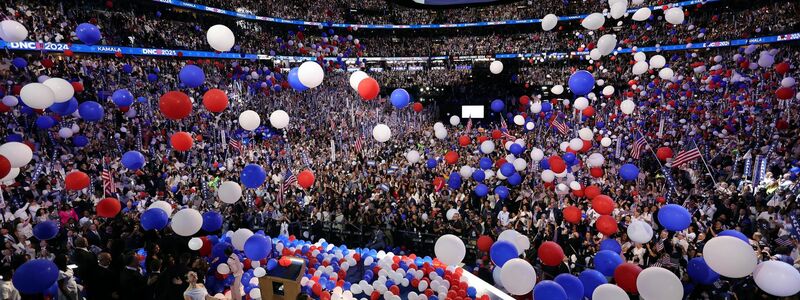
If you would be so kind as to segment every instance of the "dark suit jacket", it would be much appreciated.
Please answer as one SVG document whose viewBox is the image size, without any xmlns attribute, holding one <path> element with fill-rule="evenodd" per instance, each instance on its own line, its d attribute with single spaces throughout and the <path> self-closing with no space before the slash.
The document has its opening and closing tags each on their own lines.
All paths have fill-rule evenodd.
<svg viewBox="0 0 800 300">
<path fill-rule="evenodd" d="M 144 289 L 146 285 L 146 280 L 144 276 L 136 271 L 125 268 L 121 271 L 120 275 L 118 292 L 120 300 L 140 300 L 144 298 Z"/>
<path fill-rule="evenodd" d="M 93 274 L 91 284 L 87 289 L 88 299 L 91 300 L 111 299 L 113 292 L 117 291 L 117 287 L 120 281 L 119 273 L 109 268 L 104 268 L 98 266 Z"/>
<path fill-rule="evenodd" d="M 78 267 L 75 271 L 76 276 L 80 278 L 82 282 L 85 282 L 91 285 L 91 276 L 97 267 L 97 258 L 95 254 L 87 250 L 80 249 L 76 249 L 74 255 L 73 260 Z"/>
</svg>

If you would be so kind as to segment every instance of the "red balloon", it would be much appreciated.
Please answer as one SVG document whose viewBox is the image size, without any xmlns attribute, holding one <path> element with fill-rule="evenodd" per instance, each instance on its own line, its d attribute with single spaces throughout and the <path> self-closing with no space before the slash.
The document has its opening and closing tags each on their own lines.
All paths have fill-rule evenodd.
<svg viewBox="0 0 800 300">
<path fill-rule="evenodd" d="M 96 208 L 97 215 L 101 217 L 112 218 L 120 212 L 121 208 L 121 204 L 119 200 L 114 198 L 105 198 L 97 203 Z"/>
<path fill-rule="evenodd" d="M 582 217 L 582 211 L 578 208 L 574 206 L 568 206 L 563 209 L 563 215 L 565 220 L 570 223 L 576 224 L 580 222 Z"/>
<path fill-rule="evenodd" d="M 520 97 L 519 102 L 520 104 L 524 106 L 524 105 L 528 105 L 530 101 L 530 97 L 526 96 L 528 95 L 524 95 Z"/>
<path fill-rule="evenodd" d="M 561 246 L 554 242 L 550 241 L 545 241 L 547 242 L 542 243 L 538 250 L 538 255 L 543 264 L 547 266 L 557 266 L 561 264 L 565 255 Z"/>
<path fill-rule="evenodd" d="M 204 94 L 203 99 L 203 104 L 207 110 L 216 113 L 223 112 L 229 103 L 228 95 L 223 91 L 219 89 L 210 89 Z"/>
<path fill-rule="evenodd" d="M 84 87 L 82 83 L 80 82 L 72 82 L 71 84 L 73 88 L 76 93 L 80 93 L 84 91 Z"/>
<path fill-rule="evenodd" d="M 87 174 L 83 172 L 79 171 L 74 171 L 66 175 L 65 180 L 65 186 L 67 190 L 74 191 L 78 191 L 87 187 L 90 185 L 90 180 Z"/>
<path fill-rule="evenodd" d="M 170 91 L 160 97 L 159 108 L 163 115 L 167 118 L 173 120 L 179 120 L 189 116 L 192 110 L 192 105 L 190 101 L 189 96 L 184 93 L 177 91 Z"/>
<path fill-rule="evenodd" d="M 297 175 L 297 181 L 298 185 L 299 185 L 305 189 L 307 189 L 312 186 L 315 181 L 315 175 L 309 170 L 304 170 Z"/>
<path fill-rule="evenodd" d="M 587 106 L 582 112 L 583 116 L 590 117 L 594 116 L 595 112 L 595 109 L 591 106 Z"/>
<path fill-rule="evenodd" d="M 580 152 L 586 152 L 590 150 L 592 146 L 592 142 L 589 140 L 583 140 L 583 146 L 581 150 L 580 148 Z"/>
<path fill-rule="evenodd" d="M 469 145 L 471 141 L 468 135 L 463 135 L 459 137 L 459 144 L 462 146 L 467 146 Z"/>
<path fill-rule="evenodd" d="M 5 156 L 1 155 L 0 156 L 0 178 L 3 178 L 9 174 L 11 170 L 11 166 L 10 162 Z"/>
<path fill-rule="evenodd" d="M 602 168 L 596 167 L 590 169 L 590 175 L 596 178 L 599 178 L 603 176 L 604 174 L 604 172 Z"/>
<path fill-rule="evenodd" d="M 187 151 L 191 149 L 193 145 L 193 139 L 190 133 L 184 132 L 177 132 L 170 137 L 170 142 L 172 147 L 177 151 L 183 152 Z"/>
<path fill-rule="evenodd" d="M 450 152 L 447 152 L 444 158 L 445 158 L 446 163 L 451 165 L 456 163 L 458 162 L 459 156 L 457 152 L 453 151 L 448 151 Z"/>
<path fill-rule="evenodd" d="M 660 196 L 656 198 L 656 200 L 657 202 L 662 204 L 666 202 L 666 199 L 662 196 Z"/>
<path fill-rule="evenodd" d="M 502 136 L 502 132 L 500 130 L 496 129 L 494 130 L 493 130 L 491 134 L 493 139 L 500 139 Z"/>
<path fill-rule="evenodd" d="M 602 215 L 610 215 L 613 211 L 615 205 L 613 201 L 609 196 L 603 195 L 598 195 L 592 199 L 592 208 L 597 212 Z"/>
<path fill-rule="evenodd" d="M 665 161 L 669 158 L 673 158 L 673 152 L 671 148 L 667 147 L 660 147 L 659 149 L 658 147 L 656 154 L 657 158 L 663 161 Z"/>
<path fill-rule="evenodd" d="M 784 74 L 788 72 L 790 68 L 789 64 L 786 62 L 782 62 L 775 65 L 775 71 L 780 74 Z"/>
<path fill-rule="evenodd" d="M 423 109 L 423 105 L 421 103 L 417 102 L 415 103 L 414 103 L 412 107 L 415 112 L 421 112 Z"/>
<path fill-rule="evenodd" d="M 792 88 L 786 87 L 780 87 L 775 93 L 777 98 L 783 100 L 791 99 L 793 97 L 794 91 Z"/>
<path fill-rule="evenodd" d="M 478 238 L 477 243 L 477 248 L 482 252 L 489 252 L 490 249 L 494 242 L 492 238 L 491 237 L 486 235 L 483 235 Z"/>
<path fill-rule="evenodd" d="M 380 88 L 376 80 L 370 77 L 367 77 L 360 82 L 358 86 L 358 92 L 361 97 L 365 100 L 371 100 L 377 97 L 380 91 Z"/>
<path fill-rule="evenodd" d="M 607 236 L 611 235 L 617 232 L 618 228 L 616 220 L 612 217 L 607 215 L 601 215 L 594 224 L 597 230 Z"/>
<path fill-rule="evenodd" d="M 601 194 L 601 191 L 599 187 L 595 185 L 590 185 L 585 188 L 585 192 L 586 198 L 590 199 L 590 200 L 597 196 Z"/>
<path fill-rule="evenodd" d="M 638 293 L 637 284 L 637 279 L 639 275 L 642 270 L 637 264 L 631 263 L 625 263 L 618 265 L 614 272 L 614 279 L 617 285 L 624 290 L 629 293 Z"/>
<path fill-rule="evenodd" d="M 200 237 L 203 243 L 201 247 L 198 251 L 198 253 L 202 256 L 207 256 L 211 254 L 212 246 L 211 242 L 204 236 Z"/>
<path fill-rule="evenodd" d="M 566 169 L 566 164 L 562 158 L 557 156 L 551 156 L 549 159 L 550 165 L 550 169 L 557 174 L 559 174 L 565 171 Z"/>
</svg>

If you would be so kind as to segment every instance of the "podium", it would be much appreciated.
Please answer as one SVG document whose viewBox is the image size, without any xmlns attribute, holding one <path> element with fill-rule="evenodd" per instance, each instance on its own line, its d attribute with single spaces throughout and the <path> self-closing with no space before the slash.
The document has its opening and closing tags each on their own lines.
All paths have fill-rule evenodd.
<svg viewBox="0 0 800 300">
<path fill-rule="evenodd" d="M 286 267 L 278 265 L 272 270 L 267 272 L 267 274 L 259 279 L 259 286 L 263 300 L 296 300 L 301 291 L 300 280 L 306 271 L 305 260 L 295 257 L 289 257 L 291 264 Z"/>
</svg>

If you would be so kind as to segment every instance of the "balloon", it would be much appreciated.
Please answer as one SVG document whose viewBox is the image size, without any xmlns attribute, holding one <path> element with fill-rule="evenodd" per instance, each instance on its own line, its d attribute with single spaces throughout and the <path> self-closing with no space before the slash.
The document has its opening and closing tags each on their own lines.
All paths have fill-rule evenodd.
<svg viewBox="0 0 800 300">
<path fill-rule="evenodd" d="M 615 207 L 614 201 L 609 197 L 605 195 L 599 195 L 592 198 L 591 204 L 593 209 L 598 213 L 602 215 L 611 215 Z"/>
<path fill-rule="evenodd" d="M 55 103 L 48 108 L 54 112 L 61 116 L 70 115 L 77 111 L 79 106 L 78 102 L 75 98 L 71 98 L 71 99 L 65 102 L 59 103 Z"/>
<path fill-rule="evenodd" d="M 618 254 L 622 254 L 622 249 L 620 244 L 614 239 L 605 239 L 601 241 L 600 246 L 600 250 L 606 250 L 611 251 Z"/>
<path fill-rule="evenodd" d="M 314 61 L 307 61 L 302 63 L 298 69 L 297 74 L 298 77 L 303 86 L 310 88 L 314 88 L 318 86 L 323 82 L 324 76 L 324 72 L 320 64 Z"/>
<path fill-rule="evenodd" d="M 659 149 L 658 147 L 656 154 L 657 158 L 663 161 L 665 161 L 669 158 L 673 158 L 673 152 L 671 148 L 667 147 L 660 147 Z"/>
<path fill-rule="evenodd" d="M 551 241 L 547 241 L 542 243 L 538 249 L 538 256 L 544 265 L 549 266 L 557 266 L 561 264 L 563 260 L 564 256 L 564 252 L 560 245 Z"/>
<path fill-rule="evenodd" d="M 96 44 L 100 41 L 102 37 L 100 31 L 98 27 L 92 24 L 88 23 L 82 23 L 77 26 L 75 31 L 77 38 L 85 44 L 90 46 Z"/>
<path fill-rule="evenodd" d="M 535 285 L 533 292 L 534 299 L 538 299 L 567 300 L 568 298 L 565 290 L 562 286 L 557 283 L 553 281 L 548 280 L 544 280 Z"/>
<path fill-rule="evenodd" d="M 73 97 L 75 92 L 72 84 L 65 80 L 61 78 L 51 78 L 43 82 L 45 86 L 49 87 L 54 94 L 54 103 L 61 103 L 69 101 Z"/>
<path fill-rule="evenodd" d="M 246 110 L 240 114 L 238 119 L 240 126 L 244 129 L 249 131 L 253 131 L 260 126 L 261 119 L 259 115 L 254 111 L 250 110 Z"/>
<path fill-rule="evenodd" d="M 177 132 L 170 137 L 170 143 L 173 149 L 177 151 L 182 152 L 190 150 L 193 145 L 193 139 L 190 133 L 184 132 Z"/>
<path fill-rule="evenodd" d="M 418 151 L 414 150 L 410 150 L 406 155 L 406 157 L 407 161 L 411 164 L 415 164 L 415 163 L 419 162 L 420 158 L 420 154 Z"/>
<path fill-rule="evenodd" d="M 300 172 L 297 176 L 297 184 L 302 187 L 302 188 L 307 189 L 311 187 L 315 181 L 315 177 L 313 172 L 309 170 L 305 170 Z"/>
<path fill-rule="evenodd" d="M 203 96 L 203 104 L 207 110 L 211 112 L 218 113 L 224 111 L 229 104 L 229 100 L 227 94 L 223 91 L 219 89 L 209 89 Z"/>
<path fill-rule="evenodd" d="M 800 272 L 791 265 L 781 261 L 770 260 L 760 263 L 754 272 L 753 277 L 757 286 L 764 291 L 776 297 L 788 297 L 797 294 L 800 290 Z"/>
<path fill-rule="evenodd" d="M 587 269 L 579 274 L 579 278 L 584 288 L 584 296 L 591 298 L 594 291 L 599 286 L 607 283 L 606 277 L 600 272 L 591 269 Z"/>
<path fill-rule="evenodd" d="M 482 157 L 479 161 L 479 165 L 481 169 L 486 170 L 491 169 L 491 168 L 493 164 L 491 159 L 487 157 Z"/>
<path fill-rule="evenodd" d="M 65 180 L 65 188 L 70 191 L 78 191 L 83 189 L 89 186 L 90 182 L 88 175 L 83 172 L 79 171 L 73 171 L 66 175 Z"/>
<path fill-rule="evenodd" d="M 288 113 L 282 110 L 277 110 L 273 112 L 270 115 L 269 119 L 272 126 L 277 129 L 283 129 L 287 127 L 285 126 L 288 126 L 290 119 Z"/>
<path fill-rule="evenodd" d="M 611 54 L 614 50 L 617 44 L 617 40 L 615 36 L 611 34 L 605 34 L 599 38 L 597 44 L 597 48 L 602 55 L 607 55 Z M 613 86 L 606 86 L 611 88 L 613 94 Z M 609 96 L 605 93 L 604 89 L 604 95 Z"/>
<path fill-rule="evenodd" d="M 605 21 L 605 16 L 601 13 L 592 13 L 584 18 L 581 22 L 581 25 L 585 28 L 589 30 L 596 30 L 603 26 L 603 25 Z M 592 294 L 590 294 L 586 296 L 588 297 Z"/>
<path fill-rule="evenodd" d="M 525 260 L 518 258 L 514 258 L 507 261 L 500 271 L 500 275 L 503 286 L 511 295 L 523 295 L 529 293 L 533 288 L 536 281 L 536 273 L 532 265 Z"/>
<path fill-rule="evenodd" d="M 478 238 L 476 245 L 477 243 L 477 248 L 482 252 L 489 252 L 491 247 L 494 242 L 491 237 L 486 235 L 483 235 Z"/>
<path fill-rule="evenodd" d="M 644 244 L 650 241 L 653 235 L 653 230 L 651 226 L 645 222 L 638 220 L 634 220 L 628 225 L 627 232 L 630 239 L 635 242 Z"/>
<path fill-rule="evenodd" d="M 569 86 L 572 92 L 576 95 L 585 95 L 589 93 L 593 88 L 595 84 L 595 80 L 591 73 L 584 70 L 580 70 L 572 74 L 569 79 Z"/>
<path fill-rule="evenodd" d="M 54 91 L 49 87 L 41 83 L 27 83 L 20 91 L 20 98 L 24 104 L 33 109 L 44 109 L 53 105 L 56 97 Z"/>
<path fill-rule="evenodd" d="M 232 204 L 238 201 L 242 196 L 242 191 L 241 187 L 238 183 L 231 181 L 226 181 L 221 183 L 217 190 L 217 195 L 220 200 L 225 203 Z"/>
<path fill-rule="evenodd" d="M 138 151 L 132 150 L 134 151 L 129 151 L 123 154 L 121 161 L 122 165 L 126 167 L 127 169 L 132 170 L 138 170 L 142 168 L 145 164 L 145 158 L 143 154 Z"/>
<path fill-rule="evenodd" d="M 263 235 L 259 234 L 254 234 L 247 239 L 243 247 L 244 249 L 245 256 L 250 259 L 255 261 L 265 259 L 269 255 L 272 250 L 272 241 L 268 238 Z"/>
<path fill-rule="evenodd" d="M 582 211 L 578 208 L 574 206 L 568 206 L 563 209 L 563 213 L 564 219 L 568 222 L 573 224 L 577 224 L 581 221 L 582 215 Z"/>
<path fill-rule="evenodd" d="M 637 75 L 641 75 L 645 73 L 649 68 L 648 64 L 646 61 L 642 60 L 635 63 L 632 68 L 632 74 Z"/>
<path fill-rule="evenodd" d="M 558 17 L 556 15 L 552 14 L 547 14 L 546 16 L 542 18 L 542 24 L 541 22 L 542 29 L 545 31 L 549 31 L 556 27 L 558 21 Z"/>
<path fill-rule="evenodd" d="M 488 140 L 481 143 L 480 148 L 481 152 L 485 154 L 489 154 L 493 152 L 495 149 L 495 145 L 493 141 L 489 140 Z"/>
<path fill-rule="evenodd" d="M 679 205 L 675 204 L 667 204 L 659 209 L 657 217 L 662 226 L 671 231 L 680 231 L 688 228 L 691 222 L 691 216 L 689 212 L 683 207 Z"/>
<path fill-rule="evenodd" d="M 500 173 L 507 177 L 512 175 L 515 171 L 513 164 L 509 163 L 504 163 L 500 168 Z"/>
<path fill-rule="evenodd" d="M 468 178 L 472 175 L 473 171 L 473 168 L 469 166 L 462 166 L 460 170 L 459 169 L 459 174 L 461 177 Z"/>
<path fill-rule="evenodd" d="M 26 165 L 31 161 L 33 157 L 33 153 L 31 148 L 27 145 L 19 142 L 8 142 L 0 146 L 0 155 L 4 156 L 8 161 L 11 168 L 18 168 L 22 167 Z"/>
<path fill-rule="evenodd" d="M 628 115 L 632 114 L 636 106 L 636 105 L 633 101 L 628 99 L 629 100 L 624 100 L 620 105 L 620 109 L 624 114 Z"/>
<path fill-rule="evenodd" d="M 357 91 L 359 85 L 362 80 L 369 77 L 365 72 L 358 70 L 360 71 L 356 71 L 351 74 L 349 80 L 350 87 Z"/>
<path fill-rule="evenodd" d="M 606 137 L 603 137 L 601 140 L 601 144 L 603 147 L 607 147 L 611 145 L 612 142 L 610 138 Z"/>
<path fill-rule="evenodd" d="M 225 52 L 231 50 L 235 43 L 235 37 L 232 31 L 227 27 L 223 25 L 214 25 L 208 29 L 206 35 L 206 39 L 209 45 L 215 50 L 221 52 Z"/>
<path fill-rule="evenodd" d="M 173 211 L 173 207 L 168 202 L 161 200 L 152 203 L 149 207 L 150 208 L 158 208 L 162 210 L 167 213 L 167 216 L 171 216 Z"/>
<path fill-rule="evenodd" d="M 208 211 L 202 214 L 203 222 L 201 229 L 207 232 L 214 232 L 220 230 L 223 222 L 223 218 L 221 214 L 217 212 L 213 211 Z"/>
<path fill-rule="evenodd" d="M 495 60 L 490 63 L 490 72 L 493 74 L 498 74 L 502 72 L 504 67 L 502 62 L 500 61 Z"/>
<path fill-rule="evenodd" d="M 596 270 L 601 272 L 606 276 L 613 276 L 615 268 L 621 264 L 622 264 L 623 260 L 620 255 L 621 254 L 608 250 L 602 250 L 598 251 L 594 258 L 594 264 Z"/>
<path fill-rule="evenodd" d="M 11 173 L 12 168 L 10 162 L 5 156 L 1 155 L 0 155 L 0 178 L 4 178 Z"/>
<path fill-rule="evenodd" d="M 632 293 L 638 293 L 637 286 L 636 282 L 639 275 L 642 271 L 641 267 L 634 263 L 621 263 L 614 271 L 614 279 L 616 284 L 621 288 L 627 292 Z"/>
<path fill-rule="evenodd" d="M 12 60 L 12 65 L 19 69 L 25 69 L 28 65 L 28 61 L 21 57 L 17 57 Z"/>
<path fill-rule="evenodd" d="M 388 142 L 391 138 L 391 130 L 387 125 L 383 124 L 378 124 L 373 128 L 372 132 L 373 138 L 377 141 L 381 143 Z"/>
<path fill-rule="evenodd" d="M 687 272 L 690 278 L 696 283 L 706 285 L 710 285 L 717 281 L 720 277 L 718 273 L 714 272 L 708 265 L 703 257 L 695 257 L 688 262 L 687 268 Z"/>
<path fill-rule="evenodd" d="M 20 23 L 16 21 L 12 20 L 3 20 L 0 24 L 0 39 L 11 43 L 24 41 L 28 35 L 28 30 Z"/>
<path fill-rule="evenodd" d="M 582 300 L 584 296 L 584 288 L 583 284 L 579 278 L 573 275 L 566 273 L 562 273 L 555 277 L 554 281 L 563 287 L 567 294 L 569 300 Z"/>
<path fill-rule="evenodd" d="M 757 262 L 757 258 L 755 253 L 750 245 L 744 243 L 736 237 L 724 236 L 719 236 L 709 240 L 703 248 L 703 256 L 706 262 L 711 269 L 720 275 L 732 278 L 741 278 L 749 275 L 755 270 Z"/>
<path fill-rule="evenodd" d="M 241 228 L 233 232 L 233 233 L 231 237 L 231 243 L 235 249 L 240 250 L 244 250 L 244 246 L 246 242 L 250 237 L 254 235 L 254 233 L 250 230 L 245 228 Z"/>
<path fill-rule="evenodd" d="M 396 89 L 391 93 L 390 97 L 390 101 L 397 109 L 401 109 L 405 107 L 409 104 L 410 100 L 410 96 L 408 92 L 404 89 L 400 88 L 401 89 Z"/>
<path fill-rule="evenodd" d="M 173 231 L 177 234 L 181 236 L 189 236 L 193 235 L 198 232 L 201 228 L 203 223 L 203 219 L 201 214 L 197 210 L 189 208 L 185 208 L 177 212 L 173 217 L 171 223 L 171 227 Z"/>
<path fill-rule="evenodd" d="M 188 96 L 184 93 L 177 91 L 170 91 L 161 96 L 159 100 L 159 108 L 161 112 L 167 119 L 174 120 L 179 120 L 189 116 L 192 110 L 192 104 Z"/>
<path fill-rule="evenodd" d="M 45 115 L 41 116 L 40 116 L 36 119 L 35 123 L 39 129 L 41 129 L 45 130 L 50 128 L 56 125 L 56 121 L 52 117 Z"/>
<path fill-rule="evenodd" d="M 459 125 L 460 121 L 460 118 L 458 116 L 454 115 L 452 117 L 451 115 L 450 121 L 449 119 L 451 125 L 454 126 L 455 126 Z"/>
<path fill-rule="evenodd" d="M 188 243 L 188 248 L 191 250 L 196 251 L 202 248 L 203 244 L 203 243 L 202 239 L 195 237 L 193 238 L 191 238 Z"/>
<path fill-rule="evenodd" d="M 431 169 L 435 168 L 438 164 L 435 158 L 429 158 L 426 163 L 427 168 Z"/>
<path fill-rule="evenodd" d="M 501 112 L 504 108 L 505 105 L 503 101 L 498 99 L 492 101 L 490 106 L 492 111 L 495 112 Z"/>
<path fill-rule="evenodd" d="M 33 228 L 33 234 L 37 239 L 42 240 L 49 240 L 54 238 L 58 235 L 59 229 L 58 224 L 54 221 L 49 220 L 36 224 Z"/>
<path fill-rule="evenodd" d="M 479 184 L 475 187 L 474 192 L 475 194 L 480 197 L 484 197 L 488 194 L 489 190 L 489 189 L 486 185 L 482 184 Z"/>
<path fill-rule="evenodd" d="M 646 299 L 663 300 L 678 300 L 683 299 L 683 286 L 680 280 L 675 274 L 668 270 L 660 267 L 648 267 L 641 272 L 637 278 L 636 281 L 638 291 L 642 298 Z"/>
<path fill-rule="evenodd" d="M 664 12 L 665 18 L 666 21 L 674 25 L 679 25 L 683 23 L 684 19 L 684 13 L 681 7 L 672 7 Z"/>
<path fill-rule="evenodd" d="M 447 234 L 438 238 L 435 244 L 434 249 L 437 258 L 445 264 L 449 266 L 456 266 L 464 259 L 466 252 L 465 246 L 462 240 L 455 235 Z"/>
<path fill-rule="evenodd" d="M 670 68 L 664 68 L 659 71 L 659 78 L 664 79 L 662 80 L 667 80 L 671 81 L 673 79 L 674 75 L 674 71 Z"/>
<path fill-rule="evenodd" d="M 360 96 L 365 100 L 371 100 L 377 97 L 380 91 L 380 87 L 377 81 L 371 77 L 367 77 L 360 81 L 357 90 Z"/>
<path fill-rule="evenodd" d="M 265 171 L 261 166 L 254 164 L 247 164 L 242 170 L 240 175 L 240 179 L 242 183 L 245 187 L 254 189 L 259 187 L 265 182 L 267 175 Z"/>
<path fill-rule="evenodd" d="M 533 148 L 530 155 L 531 159 L 535 162 L 541 161 L 544 157 L 544 154 L 542 150 L 538 148 Z"/>
<path fill-rule="evenodd" d="M 625 291 L 616 285 L 607 283 L 605 283 L 600 285 L 595 288 L 592 294 L 589 298 L 593 300 L 625 300 L 629 298 Z"/>
<path fill-rule="evenodd" d="M 300 80 L 298 76 L 298 70 L 300 70 L 296 67 L 289 70 L 291 71 L 288 74 L 288 82 L 290 86 L 294 89 L 299 92 L 304 92 L 302 91 L 308 90 L 308 87 L 304 86 Z"/>
<path fill-rule="evenodd" d="M 622 179 L 628 181 L 634 181 L 637 179 L 639 172 L 639 168 L 632 164 L 624 164 L 624 165 L 620 167 L 619 174 Z"/>
<path fill-rule="evenodd" d="M 730 236 L 735 237 L 743 241 L 748 244 L 750 244 L 750 242 L 748 238 L 742 233 L 736 230 L 728 229 L 730 230 L 725 230 L 719 233 L 718 232 L 718 236 Z"/>
<path fill-rule="evenodd" d="M 462 181 L 462 179 L 460 175 L 456 172 L 452 172 L 449 177 L 448 180 L 448 186 L 452 189 L 459 189 L 461 185 Z"/>
<path fill-rule="evenodd" d="M 22 294 L 35 294 L 42 293 L 50 288 L 58 280 L 59 274 L 58 267 L 52 261 L 45 259 L 33 259 L 24 263 L 13 272 L 12 282 L 15 288 Z"/>
<path fill-rule="evenodd" d="M 494 192 L 500 199 L 504 199 L 508 198 L 509 194 L 509 191 L 507 187 L 503 186 L 499 186 L 495 188 Z"/>
<path fill-rule="evenodd" d="M 218 265 L 217 266 L 216 270 L 218 274 L 225 275 L 230 274 L 230 267 L 226 263 L 222 263 Z"/>
<path fill-rule="evenodd" d="M 8 95 L 2 98 L 2 104 L 9 107 L 13 107 L 17 105 L 19 101 L 15 96 Z"/>
<path fill-rule="evenodd" d="M 618 230 L 617 224 L 616 220 L 612 217 L 607 215 L 601 215 L 595 223 L 595 227 L 602 233 L 605 235 L 611 235 L 617 232 Z"/>
<path fill-rule="evenodd" d="M 519 256 L 519 253 L 517 252 L 517 248 L 514 243 L 507 241 L 501 241 L 499 240 L 493 244 L 490 250 L 490 256 L 493 263 L 499 267 L 503 267 L 506 262 Z"/>
<path fill-rule="evenodd" d="M 126 89 L 122 89 L 115 91 L 112 95 L 112 99 L 115 104 L 120 107 L 127 107 L 133 104 L 134 100 L 134 96 Z"/>
<path fill-rule="evenodd" d="M 203 71 L 200 67 L 191 64 L 187 64 L 180 70 L 179 75 L 180 82 L 190 88 L 195 88 L 200 86 L 204 83 L 205 79 L 205 75 Z"/>
<path fill-rule="evenodd" d="M 140 218 L 141 225 L 144 230 L 158 230 L 162 229 L 167 225 L 168 221 L 168 215 L 163 209 L 151 208 L 146 210 L 142 214 Z"/>
<path fill-rule="evenodd" d="M 632 15 L 632 19 L 635 21 L 644 21 L 648 19 L 651 15 L 651 10 L 647 7 L 643 7 L 639 9 Z"/>
</svg>

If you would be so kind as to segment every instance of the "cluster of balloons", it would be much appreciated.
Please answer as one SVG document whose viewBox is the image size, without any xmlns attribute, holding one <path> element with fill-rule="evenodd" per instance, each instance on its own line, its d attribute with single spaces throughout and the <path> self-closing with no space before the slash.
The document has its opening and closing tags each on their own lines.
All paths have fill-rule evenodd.
<svg viewBox="0 0 800 300">
<path fill-rule="evenodd" d="M 376 98 L 380 92 L 380 87 L 377 81 L 369 76 L 364 72 L 359 70 L 354 72 L 350 75 L 349 82 L 350 86 L 359 93 L 363 100 L 372 100 Z M 394 102 L 392 102 L 396 107 L 401 108 Z"/>
</svg>

